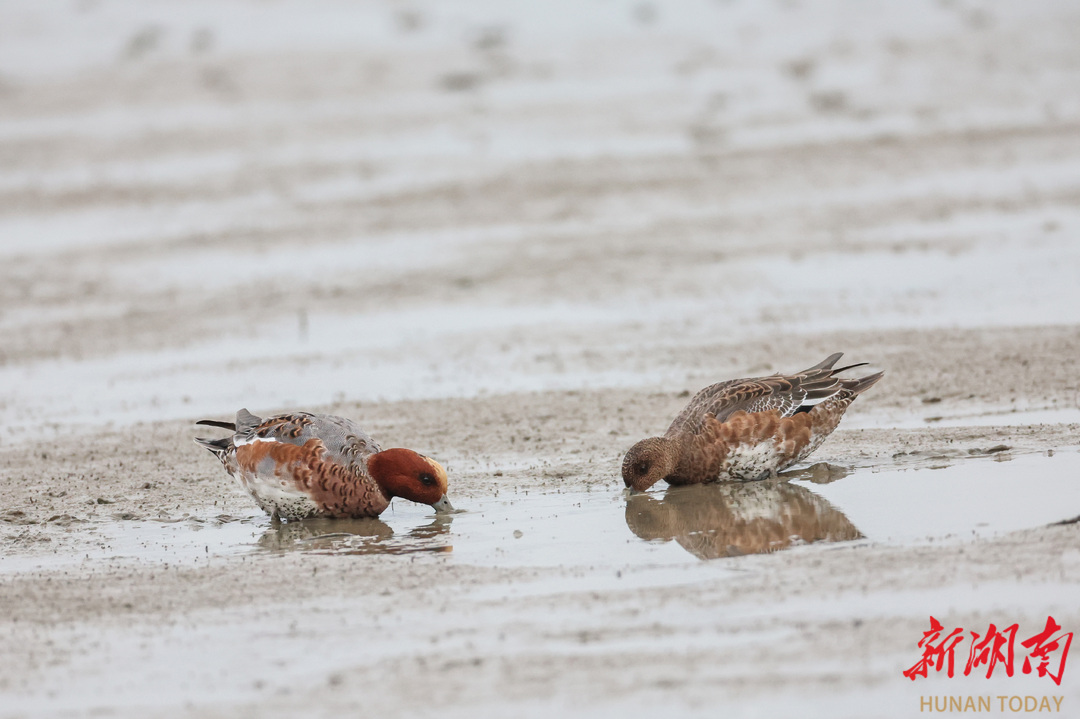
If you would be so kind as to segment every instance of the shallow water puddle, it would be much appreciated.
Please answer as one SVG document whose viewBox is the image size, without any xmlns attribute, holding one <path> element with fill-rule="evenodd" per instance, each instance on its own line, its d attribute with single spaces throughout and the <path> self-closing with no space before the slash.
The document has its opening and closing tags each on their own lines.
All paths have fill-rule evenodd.
<svg viewBox="0 0 1080 719">
<path fill-rule="evenodd" d="M 786 475 L 785 481 L 669 487 L 631 495 L 617 485 L 589 492 L 519 492 L 459 501 L 465 511 L 437 516 L 427 507 L 398 500 L 377 520 L 312 520 L 272 526 L 265 515 L 175 521 L 125 521 L 85 527 L 98 540 L 93 551 L 32 557 L 0 557 L 0 573 L 128 557 L 166 564 L 198 564 L 226 555 L 272 555 L 296 551 L 315 554 L 440 554 L 455 562 L 484 566 L 608 568 L 614 570 L 671 567 L 711 558 L 777 551 L 797 545 L 861 540 L 906 544 L 989 535 L 1070 520 L 1080 515 L 1080 452 L 1070 448 L 1054 455 L 972 457 L 944 467 L 868 468 L 851 471 L 822 464 Z"/>
<path fill-rule="evenodd" d="M 218 557 L 250 552 L 251 545 L 263 535 L 269 524 L 268 516 L 260 514 L 236 518 L 212 519 L 184 518 L 173 520 L 124 520 L 105 522 L 79 522 L 68 524 L 61 535 L 52 537 L 49 546 L 57 545 L 54 551 L 27 555 L 0 553 L 0 574 L 12 574 L 40 569 L 60 569 L 92 563 L 97 564 L 114 559 L 134 559 L 162 565 L 190 565 L 209 562 Z M 80 543 L 75 549 L 67 549 L 68 538 L 65 534 L 91 544 Z"/>
<path fill-rule="evenodd" d="M 1010 459 L 1005 455 L 966 459 L 950 466 L 847 470 L 822 466 L 788 474 L 788 481 L 672 487 L 631 495 L 620 489 L 568 493 L 522 494 L 461 502 L 470 509 L 424 526 L 425 509 L 402 502 L 382 518 L 392 525 L 404 524 L 415 541 L 393 535 L 402 545 L 389 541 L 383 551 L 401 551 L 402 546 L 451 552 L 456 561 L 495 566 L 541 566 L 624 567 L 672 564 L 719 557 L 776 551 L 800 544 L 866 539 L 884 542 L 915 543 L 953 537 L 985 536 L 1067 520 L 1080 515 L 1080 453 L 1069 449 L 1051 456 L 1031 455 Z M 321 547 L 306 546 L 304 541 L 276 548 L 315 549 L 319 551 L 374 551 L 371 541 L 331 535 Z"/>
<path fill-rule="evenodd" d="M 1007 454 L 968 459 L 943 467 L 932 466 L 902 470 L 863 470 L 842 481 L 812 487 L 815 491 L 844 513 L 868 538 L 877 541 L 908 543 L 955 537 L 964 538 L 997 534 L 1070 520 L 1080 516 L 1080 455 L 1074 447 L 1052 454 L 1026 455 L 1010 459 Z"/>
</svg>

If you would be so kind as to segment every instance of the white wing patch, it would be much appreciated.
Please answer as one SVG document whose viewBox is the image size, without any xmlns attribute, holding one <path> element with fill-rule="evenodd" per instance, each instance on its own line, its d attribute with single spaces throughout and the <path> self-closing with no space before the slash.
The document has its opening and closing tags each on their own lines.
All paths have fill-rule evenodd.
<svg viewBox="0 0 1080 719">
<path fill-rule="evenodd" d="M 242 446 L 252 444 L 259 442 L 276 443 L 281 443 L 276 438 L 268 437 L 264 438 L 253 434 L 238 440 L 234 439 L 234 446 Z"/>
<path fill-rule="evenodd" d="M 809 406 L 813 406 L 819 404 L 824 401 L 830 399 L 840 392 L 840 387 L 836 391 L 831 394 L 821 397 L 813 399 L 805 399 L 801 402 L 800 407 Z"/>
</svg>

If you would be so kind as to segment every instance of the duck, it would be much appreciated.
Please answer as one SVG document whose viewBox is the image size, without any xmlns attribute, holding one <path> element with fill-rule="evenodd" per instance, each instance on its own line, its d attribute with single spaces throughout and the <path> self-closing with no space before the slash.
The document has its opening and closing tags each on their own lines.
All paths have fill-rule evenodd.
<svg viewBox="0 0 1080 719">
<path fill-rule="evenodd" d="M 804 459 L 817 449 L 834 430 L 855 398 L 879 381 L 885 374 L 881 372 L 855 379 L 838 378 L 839 373 L 868 364 L 861 363 L 833 369 L 844 353 L 834 353 L 820 363 L 795 374 L 730 380 L 708 386 L 696 394 L 674 420 L 663 436 L 644 439 L 633 445 L 623 458 L 621 471 L 625 486 L 636 491 L 645 491 L 662 479 L 674 486 L 722 481 L 751 481 L 767 479 Z"/>
<path fill-rule="evenodd" d="M 231 430 L 233 435 L 220 439 L 194 438 L 195 442 L 216 456 L 225 469 L 273 520 L 299 520 L 319 517 L 356 519 L 379 516 L 395 497 L 429 505 L 439 514 L 455 511 L 447 498 L 448 481 L 445 469 L 435 460 L 405 448 L 384 449 L 352 420 L 331 415 L 296 412 L 261 418 L 242 408 L 236 413 L 235 422 L 200 420 L 195 424 Z"/>
</svg>

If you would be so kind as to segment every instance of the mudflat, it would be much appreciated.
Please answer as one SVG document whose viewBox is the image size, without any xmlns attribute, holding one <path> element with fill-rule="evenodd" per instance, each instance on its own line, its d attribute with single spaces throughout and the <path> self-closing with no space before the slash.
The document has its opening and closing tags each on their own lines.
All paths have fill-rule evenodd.
<svg viewBox="0 0 1080 719">
<path fill-rule="evenodd" d="M 1075 4 L 933 3 L 606 5 L 262 3 L 231 1 L 193 5 L 8 3 L 0 12 L 0 642 L 0 716 L 497 715 L 916 716 L 926 695 L 1061 697 L 1060 716 L 1080 707 L 1080 683 L 1023 673 L 1021 642 L 1053 618 L 1068 632 L 1080 626 L 1080 242 L 1080 94 Z M 636 440 L 662 432 L 693 392 L 714 381 L 804 369 L 836 351 L 887 376 L 854 403 L 835 435 L 783 482 L 683 496 L 659 486 L 643 498 L 627 497 L 618 473 L 621 456 Z M 190 438 L 216 434 L 195 419 L 228 419 L 242 406 L 262 415 L 299 408 L 351 416 L 386 446 L 409 446 L 444 463 L 458 514 L 443 519 L 399 499 L 378 521 L 273 525 Z M 963 672 L 971 642 L 958 645 L 956 677 L 906 678 L 932 617 L 967 634 L 1018 624 L 1015 673 Z"/>
</svg>

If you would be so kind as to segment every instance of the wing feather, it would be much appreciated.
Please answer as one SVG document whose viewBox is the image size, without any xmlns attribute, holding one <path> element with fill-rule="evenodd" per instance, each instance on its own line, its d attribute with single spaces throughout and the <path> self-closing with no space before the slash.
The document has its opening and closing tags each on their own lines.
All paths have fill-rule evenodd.
<svg viewBox="0 0 1080 719">
<path fill-rule="evenodd" d="M 672 423 L 667 434 L 700 433 L 707 415 L 712 415 L 720 422 L 726 421 L 733 413 L 741 410 L 750 413 L 777 411 L 781 417 L 789 417 L 803 408 L 810 407 L 833 397 L 845 390 L 844 381 L 834 376 L 839 370 L 831 369 L 843 354 L 836 352 L 817 365 L 795 374 L 733 380 L 712 385 L 700 391 Z"/>
<path fill-rule="evenodd" d="M 302 446 L 312 439 L 319 439 L 325 447 L 324 459 L 348 466 L 355 466 L 361 459 L 380 450 L 379 444 L 352 421 L 341 417 L 300 412 L 274 416 L 264 420 L 248 415 L 259 423 L 250 426 L 242 421 L 239 412 L 237 419 L 238 430 L 236 444 L 260 441 L 278 442 Z"/>
</svg>

